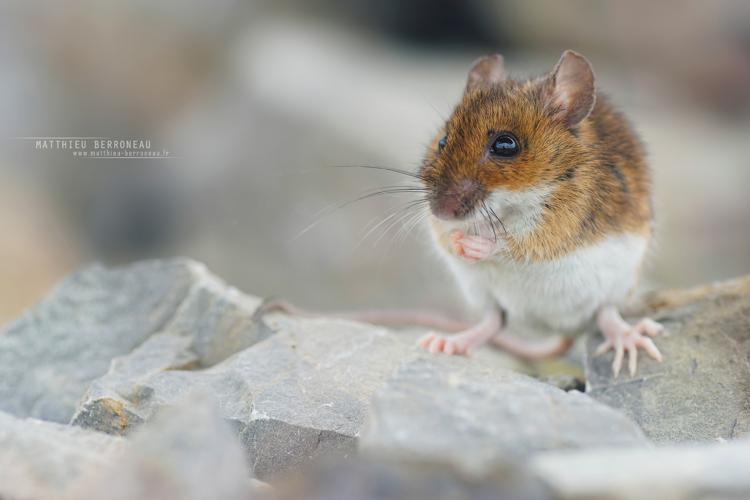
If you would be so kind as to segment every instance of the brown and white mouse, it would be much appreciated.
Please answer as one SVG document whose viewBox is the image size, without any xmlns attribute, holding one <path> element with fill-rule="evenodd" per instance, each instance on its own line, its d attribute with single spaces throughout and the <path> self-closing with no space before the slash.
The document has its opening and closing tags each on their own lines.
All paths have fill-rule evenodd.
<svg viewBox="0 0 750 500">
<path fill-rule="evenodd" d="M 570 348 L 575 337 L 596 322 L 605 338 L 597 353 L 614 350 L 613 373 L 618 375 L 627 352 L 630 374 L 635 374 L 639 347 L 661 362 L 661 355 L 650 337 L 662 333 L 663 327 L 647 317 L 630 326 L 618 312 L 635 288 L 652 233 L 651 180 L 642 145 L 627 120 L 595 89 L 595 78 L 590 64 L 582 55 L 567 50 L 549 75 L 523 81 L 508 78 L 501 55 L 482 57 L 471 67 L 463 97 L 431 145 L 418 174 L 386 168 L 419 179 L 424 197 L 411 206 L 430 205 L 430 228 L 435 247 L 456 278 L 470 304 L 481 313 L 481 319 L 474 324 L 426 311 L 365 311 L 327 315 L 385 325 L 418 325 L 453 334 L 429 333 L 419 340 L 419 346 L 436 353 L 463 354 L 488 341 L 519 357 L 532 361 L 562 355 Z M 284 301 L 270 300 L 258 313 L 280 310 L 299 315 L 321 316 L 298 309 Z M 414 188 L 398 188 L 412 193 Z"/>
<path fill-rule="evenodd" d="M 566 51 L 549 75 L 523 81 L 508 78 L 501 55 L 482 57 L 471 68 L 463 97 L 431 145 L 419 173 L 430 203 L 430 228 L 436 247 L 471 304 L 482 311 L 482 321 L 450 336 L 429 332 L 418 343 L 429 351 L 460 354 L 489 340 L 519 356 L 534 359 L 562 354 L 571 346 L 573 337 L 595 321 L 606 339 L 597 352 L 616 351 L 612 369 L 617 375 L 627 352 L 630 373 L 635 374 L 639 347 L 659 361 L 662 357 L 650 337 L 662 332 L 662 326 L 647 317 L 631 326 L 618 313 L 635 287 L 652 234 L 651 178 L 642 145 L 628 121 L 597 91 L 591 64 L 577 52 Z M 551 336 L 544 344 L 521 340 L 527 330 Z"/>
</svg>

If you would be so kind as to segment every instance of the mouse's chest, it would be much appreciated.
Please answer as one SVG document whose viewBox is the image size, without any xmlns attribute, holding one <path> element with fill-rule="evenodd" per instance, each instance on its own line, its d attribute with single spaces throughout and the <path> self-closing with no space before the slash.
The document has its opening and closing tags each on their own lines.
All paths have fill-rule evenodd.
<svg viewBox="0 0 750 500">
<path fill-rule="evenodd" d="M 633 235 L 618 235 L 592 246 L 580 249 L 564 257 L 553 261 L 533 262 L 518 262 L 501 257 L 490 261 L 473 264 L 453 258 L 452 266 L 466 295 L 475 302 L 493 301 L 508 311 L 510 323 L 521 321 L 534 324 L 542 323 L 559 330 L 575 330 L 591 319 L 598 308 L 607 303 L 618 304 L 622 303 L 636 284 L 638 272 L 647 244 L 646 238 Z"/>
</svg>

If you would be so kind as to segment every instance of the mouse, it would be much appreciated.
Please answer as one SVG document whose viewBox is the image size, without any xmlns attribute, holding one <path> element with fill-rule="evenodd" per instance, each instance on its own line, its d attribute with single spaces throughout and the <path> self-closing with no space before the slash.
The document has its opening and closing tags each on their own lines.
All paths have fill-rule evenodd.
<svg viewBox="0 0 750 500">
<path fill-rule="evenodd" d="M 630 325 L 619 312 L 634 293 L 653 234 L 652 180 L 643 144 L 630 123 L 597 88 L 592 64 L 579 53 L 567 50 L 548 74 L 524 80 L 509 78 L 502 55 L 483 56 L 471 66 L 462 98 L 431 143 L 418 173 L 429 201 L 429 227 L 434 249 L 456 280 L 469 304 L 481 314 L 479 322 L 451 335 L 431 331 L 419 340 L 420 346 L 434 353 L 462 354 L 489 341 L 527 360 L 559 356 L 568 350 L 579 333 L 597 325 L 605 339 L 595 353 L 614 351 L 612 371 L 617 377 L 627 354 L 630 375 L 636 374 L 639 349 L 660 362 L 663 357 L 651 338 L 664 332 L 663 326 L 648 317 Z M 521 341 L 531 331 L 547 340 Z"/>
<path fill-rule="evenodd" d="M 389 168 L 384 169 L 409 175 L 420 183 L 421 201 L 428 207 L 427 221 L 431 244 L 438 259 L 451 273 L 478 321 L 471 322 L 428 311 L 402 310 L 376 310 L 324 315 L 388 326 L 422 326 L 432 330 L 419 338 L 417 345 L 435 354 L 466 355 L 483 344 L 491 344 L 523 360 L 536 361 L 563 356 L 581 333 L 597 326 L 605 339 L 594 352 L 597 356 L 614 350 L 612 372 L 617 378 L 627 357 L 629 374 L 636 375 L 639 349 L 660 362 L 663 358 L 652 338 L 665 332 L 663 326 L 649 317 L 630 324 L 619 313 L 634 294 L 653 235 L 652 179 L 643 144 L 629 121 L 597 88 L 592 64 L 578 52 L 566 50 L 548 74 L 528 79 L 510 78 L 501 54 L 486 55 L 471 65 L 461 99 L 429 145 L 417 174 Z M 277 310 L 300 316 L 318 316 L 279 299 L 270 299 L 258 310 L 262 313 Z"/>
</svg>

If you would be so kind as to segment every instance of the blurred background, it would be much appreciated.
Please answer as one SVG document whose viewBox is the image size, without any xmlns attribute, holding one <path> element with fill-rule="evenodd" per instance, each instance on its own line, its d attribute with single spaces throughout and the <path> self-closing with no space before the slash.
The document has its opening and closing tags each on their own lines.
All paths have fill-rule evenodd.
<svg viewBox="0 0 750 500">
<path fill-rule="evenodd" d="M 0 12 L 0 321 L 7 321 L 38 300 L 64 275 L 91 261 L 121 263 L 144 258 L 183 255 L 202 261 L 228 282 L 251 294 L 284 296 L 303 306 L 328 309 L 376 306 L 437 306 L 458 310 L 461 303 L 449 278 L 432 253 L 423 231 L 384 224 L 367 232 L 409 200 L 408 196 L 366 200 L 334 210 L 325 210 L 376 187 L 404 183 L 396 174 L 333 165 L 376 165 L 416 170 L 427 143 L 460 97 L 469 64 L 480 55 L 501 51 L 512 73 L 523 76 L 547 72 L 566 48 L 577 50 L 592 60 L 600 85 L 631 118 L 647 144 L 655 177 L 658 239 L 647 269 L 646 286 L 683 286 L 750 273 L 750 1 L 698 1 L 412 0 L 288 0 L 42 1 L 2 0 Z M 144 138 L 175 156 L 167 159 L 107 159 L 74 157 L 69 150 L 37 150 L 31 137 L 75 137 Z"/>
</svg>

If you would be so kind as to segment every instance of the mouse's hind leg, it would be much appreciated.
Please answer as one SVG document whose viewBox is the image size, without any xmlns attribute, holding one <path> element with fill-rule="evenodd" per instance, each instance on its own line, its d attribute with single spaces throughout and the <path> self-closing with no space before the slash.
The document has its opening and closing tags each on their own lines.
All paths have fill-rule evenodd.
<svg viewBox="0 0 750 500">
<path fill-rule="evenodd" d="M 541 340 L 527 340 L 502 333 L 498 333 L 490 339 L 495 346 L 512 355 L 520 359 L 533 362 L 556 358 L 565 354 L 572 346 L 574 342 L 574 338 L 563 336 L 556 336 Z"/>
</svg>

